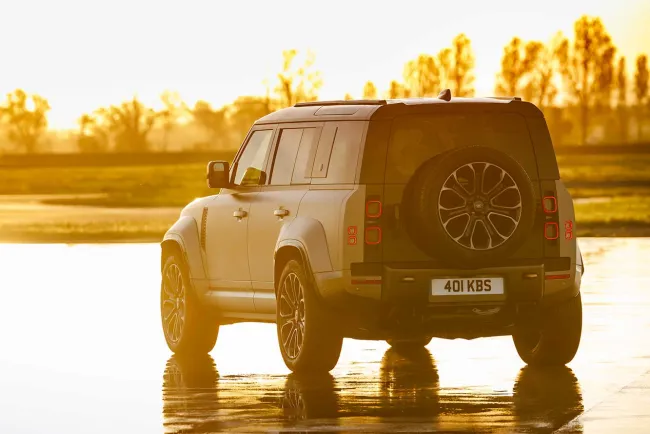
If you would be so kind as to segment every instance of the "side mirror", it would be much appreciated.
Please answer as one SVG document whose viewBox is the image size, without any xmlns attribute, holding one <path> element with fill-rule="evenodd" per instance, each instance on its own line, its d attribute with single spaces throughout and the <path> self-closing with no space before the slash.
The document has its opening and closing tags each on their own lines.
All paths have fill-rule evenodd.
<svg viewBox="0 0 650 434">
<path fill-rule="evenodd" d="M 229 163 L 225 161 L 212 161 L 208 163 L 207 170 L 207 183 L 209 188 L 226 188 L 230 186 L 229 173 Z"/>
</svg>

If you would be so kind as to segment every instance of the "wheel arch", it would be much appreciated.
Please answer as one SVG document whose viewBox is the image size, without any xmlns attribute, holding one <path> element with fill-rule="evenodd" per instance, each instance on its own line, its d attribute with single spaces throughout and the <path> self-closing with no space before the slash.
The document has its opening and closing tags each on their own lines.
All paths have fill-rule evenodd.
<svg viewBox="0 0 650 434">
<path fill-rule="evenodd" d="M 313 279 L 314 273 L 325 272 L 332 271 L 332 265 L 328 246 L 324 228 L 318 220 L 312 218 L 302 217 L 298 217 L 290 223 L 292 224 L 283 227 L 279 235 L 274 254 L 274 286 L 276 290 L 278 281 L 286 262 L 291 259 L 296 259 L 301 261 L 304 266 L 307 273 Z"/>
<path fill-rule="evenodd" d="M 182 242 L 178 239 L 174 238 L 169 238 L 161 241 L 161 260 L 160 265 L 161 271 L 163 270 L 167 256 L 168 258 L 172 252 L 178 252 L 184 257 L 182 258 L 187 262 L 185 257 L 184 250 L 182 246 Z"/>
<path fill-rule="evenodd" d="M 164 236 L 161 245 L 161 270 L 164 265 L 165 259 L 173 249 L 178 249 L 188 267 L 189 275 L 191 279 L 206 279 L 206 275 L 203 260 L 203 254 L 199 235 L 198 226 L 194 218 L 190 216 L 183 216 L 170 228 Z"/>
<path fill-rule="evenodd" d="M 291 260 L 299 261 L 305 268 L 309 275 L 311 275 L 311 269 L 303 247 L 297 242 L 287 242 L 277 249 L 274 258 L 274 289 L 277 295 L 279 281 L 285 266 Z"/>
</svg>

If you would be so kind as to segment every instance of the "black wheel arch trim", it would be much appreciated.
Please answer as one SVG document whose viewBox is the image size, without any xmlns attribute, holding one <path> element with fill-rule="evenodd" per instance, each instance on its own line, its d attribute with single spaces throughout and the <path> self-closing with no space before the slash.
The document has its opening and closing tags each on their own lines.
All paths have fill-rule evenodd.
<svg viewBox="0 0 650 434">
<path fill-rule="evenodd" d="M 280 277 L 282 270 L 276 270 L 277 264 L 277 257 L 278 253 L 284 248 L 288 247 L 297 249 L 300 255 L 302 262 L 311 284 L 315 286 L 316 284 L 313 273 L 310 261 L 305 247 L 300 241 L 293 239 L 285 239 L 277 245 L 274 255 L 274 276 Z M 277 286 L 278 282 L 274 278 L 274 283 L 275 291 L 277 291 Z"/>
<path fill-rule="evenodd" d="M 277 266 L 276 262 L 277 260 L 278 254 L 283 248 L 290 247 L 297 249 L 300 254 L 300 259 L 301 259 L 307 273 L 313 280 L 313 273 L 307 252 L 307 250 L 301 242 L 297 240 L 292 240 L 282 240 L 276 247 L 275 252 L 273 255 L 273 269 Z M 283 271 L 279 269 L 280 273 Z"/>
<path fill-rule="evenodd" d="M 204 263 L 204 256 L 201 248 L 198 225 L 195 219 L 190 216 L 182 216 L 165 234 L 161 243 L 161 269 L 164 263 L 166 247 L 173 243 L 177 245 L 181 252 L 184 260 L 188 267 L 189 276 L 191 280 L 198 279 L 206 279 L 207 276 Z"/>
</svg>

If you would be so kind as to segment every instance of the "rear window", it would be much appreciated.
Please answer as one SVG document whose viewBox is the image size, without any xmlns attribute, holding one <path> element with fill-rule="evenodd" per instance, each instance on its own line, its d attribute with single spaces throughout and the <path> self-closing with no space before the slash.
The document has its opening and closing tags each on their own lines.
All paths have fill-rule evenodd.
<svg viewBox="0 0 650 434">
<path fill-rule="evenodd" d="M 518 161 L 526 171 L 531 179 L 536 180 L 538 177 L 534 150 L 524 116 L 514 113 L 473 113 L 465 115 L 414 115 L 398 117 L 394 121 L 388 150 L 385 183 L 406 183 L 418 167 L 431 158 L 443 152 L 456 148 L 468 146 L 486 146 L 502 151 Z"/>
</svg>

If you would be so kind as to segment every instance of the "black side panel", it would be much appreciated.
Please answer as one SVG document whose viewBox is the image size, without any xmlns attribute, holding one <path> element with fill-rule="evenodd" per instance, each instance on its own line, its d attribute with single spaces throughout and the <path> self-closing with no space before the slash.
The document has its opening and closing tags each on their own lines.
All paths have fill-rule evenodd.
<svg viewBox="0 0 650 434">
<path fill-rule="evenodd" d="M 540 180 L 556 180 L 560 178 L 556 157 L 551 138 L 545 119 L 537 117 L 527 117 L 526 120 L 537 159 L 538 171 Z"/>
<path fill-rule="evenodd" d="M 388 262 L 417 261 L 424 261 L 432 259 L 428 255 L 419 249 L 411 239 L 404 226 L 405 223 L 402 217 L 400 208 L 405 187 L 403 184 L 386 184 L 384 190 L 384 252 L 383 261 Z"/>
<path fill-rule="evenodd" d="M 388 164 L 395 166 L 400 161 L 388 161 L 389 144 L 394 127 L 392 117 L 377 117 L 369 122 L 364 149 L 359 183 L 367 186 L 366 200 L 381 200 L 383 211 L 379 221 L 365 221 L 365 227 L 379 225 L 382 230 L 382 242 L 378 245 L 364 245 L 364 262 L 402 263 L 412 261 L 431 261 L 431 257 L 417 248 L 406 232 L 400 211 L 400 207 L 407 179 L 385 179 Z M 520 119 L 520 128 L 516 128 L 508 122 L 503 125 L 490 124 L 482 126 L 489 131 L 495 131 L 502 140 L 492 139 L 494 146 L 498 148 L 501 141 L 518 143 L 519 147 L 511 151 L 516 159 L 527 163 L 529 175 L 533 180 L 537 194 L 541 197 L 540 185 L 535 178 L 548 179 L 557 173 L 557 164 L 545 121 L 541 116 L 532 118 L 519 115 L 513 116 L 513 110 L 493 110 L 504 114 L 504 119 Z M 551 250 L 545 249 L 546 244 L 543 235 L 545 219 L 539 202 L 536 221 L 530 237 L 511 258 L 514 259 L 550 257 L 558 256 Z M 454 139 L 477 133 L 458 131 L 455 137 L 450 130 L 451 126 L 444 122 L 438 122 L 441 128 L 431 129 L 437 134 L 442 135 L 442 139 L 430 141 L 434 147 L 448 136 Z M 435 110 L 422 110 L 426 113 L 448 116 L 450 112 Z M 485 117 L 485 106 L 481 111 L 474 110 L 479 117 Z M 510 133 L 525 140 L 508 140 Z M 451 110 L 451 114 L 466 114 L 465 111 Z M 535 162 L 537 158 L 543 158 L 538 166 Z M 463 145 L 470 145 L 475 142 L 471 141 Z"/>
<path fill-rule="evenodd" d="M 384 175 L 386 163 L 386 157 L 392 121 L 390 120 L 374 120 L 369 122 L 360 176 L 359 184 L 384 184 Z"/>
<path fill-rule="evenodd" d="M 384 209 L 383 261 L 387 263 L 411 261 L 424 261 L 433 259 L 428 254 L 419 249 L 406 231 L 401 205 L 405 189 L 415 170 L 428 160 L 445 151 L 478 144 L 495 149 L 509 155 L 522 165 L 533 183 L 536 206 L 542 208 L 537 199 L 540 195 L 536 157 L 526 118 L 519 113 L 491 111 L 471 113 L 435 113 L 398 117 L 393 120 L 387 152 L 382 146 L 381 152 L 386 154 L 386 164 L 377 164 L 376 170 L 385 166 Z M 534 226 L 526 240 L 515 253 L 510 256 L 511 259 L 530 258 L 539 258 L 544 257 L 543 216 L 536 212 L 536 220 Z"/>
</svg>

